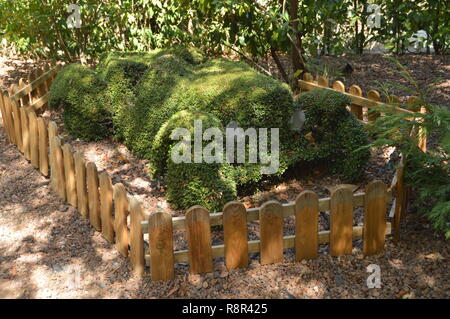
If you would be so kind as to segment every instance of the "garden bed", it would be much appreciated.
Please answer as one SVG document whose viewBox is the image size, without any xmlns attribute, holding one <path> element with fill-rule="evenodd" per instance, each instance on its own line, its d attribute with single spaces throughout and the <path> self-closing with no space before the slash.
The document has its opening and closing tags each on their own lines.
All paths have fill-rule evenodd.
<svg viewBox="0 0 450 319">
<path fill-rule="evenodd" d="M 135 167 L 134 161 L 131 155 L 127 155 L 126 151 L 118 144 L 113 142 L 90 143 L 86 144 L 82 142 L 73 141 L 73 146 L 85 150 L 85 154 L 88 158 L 92 155 L 100 170 L 104 169 L 113 175 L 125 177 L 126 182 L 128 179 L 131 186 L 138 180 L 134 190 L 127 187 L 130 193 L 134 193 L 139 196 L 147 196 L 147 191 L 141 190 L 146 182 L 150 184 L 149 192 L 160 191 L 162 197 L 155 197 L 160 199 L 161 203 L 164 203 L 163 194 L 163 190 L 158 190 L 149 179 L 145 180 L 144 176 L 139 175 L 146 163 L 140 163 Z M 315 175 L 308 175 L 291 180 L 283 185 L 277 185 L 267 189 L 262 193 L 255 196 L 248 196 L 242 199 L 250 205 L 254 205 L 258 206 L 261 202 L 261 198 L 265 198 L 262 201 L 272 198 L 282 201 L 292 200 L 300 191 L 300 187 L 317 191 L 321 195 L 328 195 L 328 191 L 325 186 L 333 185 L 333 179 L 321 178 Z M 107 164 L 102 168 L 102 163 L 104 159 L 97 160 L 96 156 L 100 155 L 95 149 L 103 148 L 109 146 L 111 151 L 117 147 L 122 150 L 123 155 L 111 153 L 113 160 L 117 160 L 119 165 L 111 165 Z M 308 178 L 313 178 L 321 181 L 319 185 L 308 183 Z M 367 172 L 368 176 L 372 174 L 376 177 L 382 165 L 371 172 Z M 372 158 L 376 163 L 379 160 L 383 161 L 383 156 L 379 157 L 373 154 Z M 171 289 L 166 292 L 169 297 L 178 291 Z M 206 280 L 206 287 L 202 283 L 202 288 L 207 289 L 209 280 Z M 196 281 L 194 275 L 192 285 Z M 322 287 L 318 287 L 318 292 L 322 290 Z M 174 215 L 180 212 L 172 211 Z M 132 177 L 127 178 L 129 172 Z M 184 269 L 187 265 L 180 265 Z M 122 179 L 117 181 L 123 182 L 125 180 Z M 386 182 L 390 182 L 389 177 Z M 270 269 L 275 266 L 269 266 Z M 224 274 L 224 278 L 228 276 Z M 290 259 L 287 254 L 287 259 Z M 178 292 L 182 295 L 184 293 Z"/>
<path fill-rule="evenodd" d="M 209 237 L 210 225 L 225 225 L 225 207 L 223 219 L 220 212 L 218 222 L 211 223 L 214 218 L 207 209 L 192 207 L 182 219 L 173 218 L 181 214 L 169 210 L 164 199 L 155 209 L 151 209 L 126 189 L 121 182 L 115 183 L 106 168 L 98 167 L 98 158 L 84 158 L 85 150 L 73 148 L 74 140 L 65 131 L 65 125 L 73 125 L 75 122 L 67 122 L 65 117 L 68 110 L 64 108 L 64 122 L 60 121 L 61 115 L 57 112 L 46 112 L 50 85 L 61 66 L 41 71 L 40 75 L 27 85 L 22 81 L 9 89 L 9 96 L 2 96 L 2 114 L 7 119 L 8 137 L 32 164 L 47 176 L 50 163 L 52 188 L 65 200 L 78 209 L 83 216 L 88 217 L 92 225 L 103 234 L 108 241 L 115 242 L 118 250 L 125 256 L 131 256 L 133 267 L 142 274 L 144 266 L 144 244 L 151 248 L 145 258 L 148 263 L 151 254 L 156 253 L 152 247 L 157 241 L 159 246 L 167 248 L 172 260 L 152 262 L 152 272 L 159 263 L 173 263 L 173 245 L 177 255 L 176 263 L 188 261 L 186 250 L 189 242 L 189 259 L 192 273 L 210 272 L 213 256 L 193 249 L 191 245 L 200 245 L 198 249 L 214 252 L 214 257 L 224 257 L 223 244 L 227 231 L 213 229 L 212 242 Z M 385 234 L 390 232 L 390 223 L 386 224 L 386 203 L 393 194 L 392 187 L 397 190 L 397 203 L 395 209 L 397 222 L 400 212 L 404 207 L 403 183 L 398 174 L 392 183 L 375 183 L 370 191 L 360 190 L 359 194 L 351 195 L 361 186 L 351 185 L 337 192 L 331 191 L 337 185 L 325 185 L 326 190 L 332 194 L 331 198 L 321 199 L 322 203 L 320 210 L 305 195 L 299 203 L 297 191 L 309 190 L 302 185 L 301 177 L 314 178 L 318 171 L 321 176 L 324 172 L 314 164 L 312 175 L 309 168 L 298 165 L 288 171 L 281 178 L 277 175 L 276 180 L 283 181 L 287 178 L 289 182 L 282 185 L 274 182 L 273 177 L 263 183 L 262 191 L 255 198 L 245 188 L 242 193 L 249 193 L 245 202 L 240 204 L 244 212 L 243 218 L 250 223 L 244 227 L 242 237 L 247 247 L 245 251 L 233 252 L 247 255 L 251 253 L 250 259 L 260 253 L 264 264 L 283 261 L 283 248 L 294 248 L 293 240 L 314 241 L 314 245 L 309 248 L 310 252 L 309 257 L 299 257 L 304 244 L 296 243 L 296 260 L 307 258 L 317 258 L 318 244 L 330 243 L 330 253 L 335 256 L 352 253 L 352 240 L 364 237 L 364 255 L 372 255 L 383 251 Z M 374 120 L 373 114 L 369 114 L 370 107 L 381 105 L 379 93 L 372 91 L 368 92 L 368 98 L 353 93 L 337 93 L 336 89 L 345 92 L 344 84 L 337 82 L 333 83 L 333 89 L 329 88 L 329 80 L 321 76 L 315 82 L 306 75 L 300 86 L 306 91 L 321 88 L 316 94 L 305 93 L 305 101 L 314 105 L 308 114 L 311 118 L 334 114 L 343 116 L 343 122 L 348 119 L 358 129 L 357 134 L 365 135 L 361 124 L 345 110 L 345 106 L 351 103 L 351 110 L 361 121 L 363 117 L 370 121 Z M 145 241 L 142 231 L 150 236 L 159 236 L 161 225 L 152 230 L 151 220 L 155 211 L 163 211 L 169 220 L 170 243 L 162 245 L 155 239 Z M 131 163 L 131 155 L 120 145 L 114 148 L 118 161 L 128 165 L 127 173 L 134 168 Z M 137 184 L 130 187 L 147 188 L 163 193 L 165 188 L 157 179 L 155 186 L 141 176 Z M 206 222 L 201 229 L 189 226 L 189 219 L 195 212 L 197 217 L 191 217 L 197 222 L 202 215 Z M 303 202 L 317 212 L 300 217 L 294 218 L 302 209 Z M 207 232 L 205 242 L 190 243 L 189 238 L 197 238 Z M 72 85 L 69 78 L 62 71 L 61 76 L 64 85 Z M 91 133 L 95 132 L 94 127 L 84 122 L 92 119 L 88 116 L 83 122 Z M 272 212 L 278 216 L 279 224 L 270 222 Z M 289 195 L 295 196 L 295 200 L 290 201 L 289 206 L 281 205 L 283 201 L 289 201 Z M 161 276 L 154 279 L 173 279 L 173 273 Z M 332 214 L 336 220 L 343 219 L 333 226 L 330 222 Z M 264 251 L 263 246 L 276 247 L 276 251 Z M 348 126 L 349 131 L 345 133 L 349 140 L 354 141 L 350 134 L 352 128 Z M 331 147 L 340 147 L 331 136 Z M 354 209 L 360 206 L 365 206 L 364 215 L 359 207 L 355 215 Z M 266 211 L 267 204 L 274 205 L 273 211 Z M 241 250 L 242 246 L 234 244 L 231 249 Z M 324 108 L 321 103 L 316 102 L 320 100 L 331 105 Z M 200 258 L 198 262 L 201 267 L 196 270 L 195 258 Z M 305 238 L 301 239 L 299 231 L 306 231 Z M 185 236 L 178 230 L 184 228 L 188 231 Z M 79 120 L 76 112 L 71 114 L 71 118 Z M 405 109 L 396 109 L 413 115 L 414 113 Z M 197 204 L 201 200 L 196 197 L 191 205 Z M 72 127 L 69 131 L 75 134 L 80 132 Z M 71 71 L 80 67 L 75 65 L 67 70 Z M 362 216 L 373 216 L 363 222 Z M 361 241 L 356 241 L 356 247 L 361 248 Z M 141 226 L 141 221 L 148 222 L 147 226 Z M 278 233 L 277 237 L 269 237 L 274 232 Z M 232 213 L 233 219 L 242 217 Z M 236 227 L 236 219 L 229 227 Z M 243 265 L 231 267 L 247 267 L 246 261 Z M 56 86 L 61 94 L 60 82 Z M 290 190 L 291 183 L 295 187 L 295 191 Z M 273 260 L 272 254 L 280 255 Z M 330 138 L 323 135 L 324 142 Z M 89 69 L 82 70 L 92 75 Z M 335 125 L 343 130 L 347 127 Z M 318 204 L 317 193 L 313 193 Z M 324 127 L 331 122 L 324 121 Z M 81 118 L 89 114 L 81 113 Z M 341 200 L 344 208 L 339 208 Z M 81 112 L 90 112 L 89 108 Z M 278 202 L 269 202 L 275 198 Z M 326 246 L 320 250 L 329 250 Z M 333 103 L 340 104 L 334 108 Z M 273 199 L 273 191 L 277 194 Z M 262 201 L 266 202 L 259 208 Z M 238 220 L 241 226 L 243 220 Z M 172 235 L 172 226 L 175 230 Z M 288 254 L 292 256 L 291 249 Z"/>
<path fill-rule="evenodd" d="M 94 230 L 87 219 L 80 218 L 79 212 L 68 204 L 63 202 L 50 188 L 49 181 L 30 165 L 14 146 L 7 143 L 1 119 L 0 120 L 0 297 L 5 298 L 274 298 L 278 299 L 289 298 L 309 299 L 322 298 L 447 298 L 450 285 L 448 274 L 449 250 L 444 236 L 433 231 L 428 220 L 408 213 L 402 225 L 402 241 L 396 247 L 391 240 L 387 240 L 384 254 L 363 259 L 362 252 L 356 248 L 354 254 L 337 258 L 321 253 L 317 259 L 294 264 L 288 258 L 283 263 L 261 266 L 257 259 L 253 259 L 248 269 L 227 271 L 224 261 L 215 261 L 213 273 L 202 275 L 188 275 L 186 265 L 179 265 L 176 269 L 176 279 L 170 282 L 150 281 L 148 272 L 143 278 L 134 277 L 128 259 L 120 255 L 100 234 Z M 366 267 L 373 262 L 381 267 L 382 289 L 368 289 L 366 285 L 367 276 Z M 73 269 L 78 269 L 81 278 L 79 285 L 73 286 Z"/>
</svg>

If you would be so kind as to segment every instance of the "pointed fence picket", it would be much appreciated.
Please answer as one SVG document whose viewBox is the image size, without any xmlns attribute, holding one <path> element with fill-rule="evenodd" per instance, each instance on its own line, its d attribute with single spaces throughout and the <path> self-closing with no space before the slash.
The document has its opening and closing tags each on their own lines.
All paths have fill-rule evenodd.
<svg viewBox="0 0 450 319">
<path fill-rule="evenodd" d="M 100 197 L 101 223 L 102 234 L 110 243 L 114 243 L 114 230 L 113 207 L 113 189 L 111 177 L 105 172 L 103 172 L 99 175 Z"/>
<path fill-rule="evenodd" d="M 86 163 L 86 172 L 87 190 L 88 198 L 89 216 L 89 220 L 91 224 L 97 231 L 101 231 L 100 199 L 99 188 L 99 182 L 97 166 L 91 162 Z"/>
</svg>

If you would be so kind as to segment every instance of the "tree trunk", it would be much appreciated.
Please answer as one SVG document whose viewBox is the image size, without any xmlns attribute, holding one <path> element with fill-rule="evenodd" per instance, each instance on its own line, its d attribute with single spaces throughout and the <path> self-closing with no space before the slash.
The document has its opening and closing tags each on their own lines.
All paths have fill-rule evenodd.
<svg viewBox="0 0 450 319">
<path fill-rule="evenodd" d="M 294 90 L 298 89 L 298 84 L 297 80 L 301 77 L 301 74 L 305 71 L 305 67 L 303 59 L 301 55 L 302 41 L 302 36 L 299 31 L 298 24 L 298 18 L 299 0 L 290 0 L 290 9 L 289 7 L 290 14 L 291 26 L 295 33 L 291 45 L 291 56 L 293 71 L 292 81 L 291 86 Z"/>
<path fill-rule="evenodd" d="M 440 1 L 437 1 L 437 3 L 434 14 L 435 19 L 434 20 L 434 26 L 432 29 L 432 33 L 431 33 L 434 52 L 436 55 L 440 55 L 442 52 L 441 53 L 441 48 L 443 48 L 442 44 L 439 40 L 436 35 L 437 35 L 439 31 L 440 13 Z M 433 8 L 432 7 L 428 9 L 432 12 Z M 430 36 L 430 34 L 427 35 Z"/>
<path fill-rule="evenodd" d="M 359 43 L 359 50 L 360 54 L 363 54 L 364 52 L 365 41 L 366 39 L 365 34 L 365 30 L 366 22 L 368 17 L 367 10 L 367 1 L 362 1 L 362 10 L 361 29 Z"/>
</svg>

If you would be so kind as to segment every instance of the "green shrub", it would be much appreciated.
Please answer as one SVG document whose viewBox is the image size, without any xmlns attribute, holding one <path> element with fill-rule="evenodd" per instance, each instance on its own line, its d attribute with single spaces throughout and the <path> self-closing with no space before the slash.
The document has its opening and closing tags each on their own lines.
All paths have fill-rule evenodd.
<svg viewBox="0 0 450 319">
<path fill-rule="evenodd" d="M 302 109 L 306 111 L 306 121 L 302 131 L 305 133 L 311 133 L 317 146 L 313 149 L 314 153 L 310 155 L 310 159 L 317 160 L 326 160 L 333 173 L 341 174 L 345 180 L 352 182 L 356 181 L 360 176 L 368 162 L 370 155 L 370 151 L 366 148 L 362 148 L 369 143 L 367 133 L 363 126 L 345 107 L 351 103 L 350 98 L 339 92 L 326 89 L 317 89 L 301 95 L 297 101 Z"/>
<path fill-rule="evenodd" d="M 153 163 L 161 170 L 165 171 L 165 179 L 168 190 L 167 195 L 170 202 L 177 208 L 186 208 L 196 205 L 201 205 L 213 211 L 221 210 L 226 202 L 233 200 L 237 195 L 236 184 L 232 176 L 232 169 L 230 165 L 226 163 L 193 163 L 194 159 L 194 120 L 202 120 L 203 127 L 216 127 L 223 131 L 220 121 L 215 117 L 207 113 L 198 111 L 188 111 L 184 110 L 176 113 L 161 127 L 154 141 L 153 150 L 154 154 L 153 159 Z M 191 156 L 192 163 L 175 163 L 171 157 L 172 151 L 177 152 L 173 147 L 180 142 L 171 139 L 172 131 L 177 128 L 187 129 L 190 134 L 190 141 L 191 152 L 187 153 Z M 202 141 L 203 148 L 212 141 L 210 141 Z"/>
<path fill-rule="evenodd" d="M 168 200 L 173 204 L 175 208 L 186 209 L 194 205 L 201 205 L 212 211 L 221 211 L 226 203 L 235 199 L 237 195 L 236 190 L 236 184 L 232 177 L 230 164 L 211 164 L 181 163 L 177 164 L 168 160 L 167 174 L 165 179 L 167 184 L 167 192 Z"/>
<path fill-rule="evenodd" d="M 100 80 L 96 73 L 90 69 L 79 64 L 72 64 L 65 67 L 58 75 L 53 83 L 50 91 L 49 104 L 50 109 L 63 109 L 63 121 L 66 129 L 72 136 L 88 140 L 100 140 L 111 135 L 111 115 L 107 109 L 107 101 L 103 94 L 107 84 Z"/>
<path fill-rule="evenodd" d="M 176 113 L 167 121 L 160 128 L 152 144 L 152 162 L 157 172 L 164 174 L 166 168 L 167 162 L 170 157 L 170 153 L 169 151 L 172 145 L 177 142 L 171 139 L 171 135 L 174 129 L 179 128 L 187 128 L 191 133 L 193 142 L 194 122 L 196 120 L 202 120 L 203 127 L 216 127 L 223 130 L 222 125 L 217 118 L 205 112 L 184 110 Z M 204 141 L 204 145 L 208 144 L 208 142 Z"/>
</svg>

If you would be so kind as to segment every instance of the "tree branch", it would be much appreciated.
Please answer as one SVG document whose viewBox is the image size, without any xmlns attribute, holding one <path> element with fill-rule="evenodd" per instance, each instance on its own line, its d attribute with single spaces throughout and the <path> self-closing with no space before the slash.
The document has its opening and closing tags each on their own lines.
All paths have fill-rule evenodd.
<svg viewBox="0 0 450 319">
<path fill-rule="evenodd" d="M 276 52 L 275 48 L 271 47 L 270 52 L 271 50 L 271 55 L 275 62 L 280 73 L 284 81 L 289 84 L 289 78 Z"/>
<path fill-rule="evenodd" d="M 272 76 L 272 74 L 267 70 L 255 62 L 250 58 L 245 55 L 245 54 L 234 48 L 233 47 L 226 44 L 224 44 L 224 45 L 240 55 L 241 56 L 248 62 L 252 64 L 254 66 L 259 70 L 265 74 L 269 76 Z"/>
</svg>

